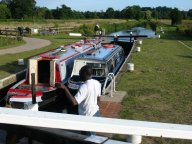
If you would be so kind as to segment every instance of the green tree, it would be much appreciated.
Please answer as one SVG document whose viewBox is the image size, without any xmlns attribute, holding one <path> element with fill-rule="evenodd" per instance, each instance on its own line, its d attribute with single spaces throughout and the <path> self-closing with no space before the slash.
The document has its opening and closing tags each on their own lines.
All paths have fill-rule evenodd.
<svg viewBox="0 0 192 144">
<path fill-rule="evenodd" d="M 44 19 L 45 17 L 46 11 L 49 9 L 45 7 L 40 8 L 42 7 L 36 7 L 36 13 L 35 17 L 39 19 Z"/>
<path fill-rule="evenodd" d="M 108 18 L 115 18 L 115 13 L 114 9 L 110 7 L 110 8 L 107 9 L 105 13 L 105 17 Z"/>
<path fill-rule="evenodd" d="M 59 10 L 60 19 L 68 19 L 73 18 L 73 13 L 70 7 L 65 6 L 67 5 L 62 5 L 62 6 Z"/>
<path fill-rule="evenodd" d="M 89 18 L 87 19 L 94 18 L 99 18 L 97 14 L 97 12 L 93 12 L 87 11 L 84 13 L 85 18 Z"/>
<path fill-rule="evenodd" d="M 171 22 L 172 25 L 177 25 L 182 23 L 182 16 L 180 11 L 176 8 L 174 8 L 171 12 L 170 14 Z"/>
<path fill-rule="evenodd" d="M 140 19 L 145 19 L 146 15 L 146 12 L 145 11 L 141 11 L 140 14 Z"/>
<path fill-rule="evenodd" d="M 148 11 L 145 11 L 145 19 L 149 21 L 151 21 L 152 15 L 151 17 L 152 13 L 150 10 L 146 10 Z"/>
<path fill-rule="evenodd" d="M 11 17 L 10 11 L 9 10 L 6 4 L 0 4 L 0 19 L 6 19 Z"/>
<path fill-rule="evenodd" d="M 45 19 L 53 19 L 52 11 L 48 9 L 45 11 Z"/>
<path fill-rule="evenodd" d="M 191 20 L 192 18 L 192 9 L 190 9 L 187 14 L 187 15 Z"/>
<path fill-rule="evenodd" d="M 32 18 L 34 15 L 35 7 L 36 3 L 35 0 L 12 0 L 9 5 L 10 10 L 13 18 L 19 18 L 17 19 L 26 18 Z"/>
<path fill-rule="evenodd" d="M 73 15 L 75 19 L 84 19 L 85 17 L 82 12 L 74 11 L 73 10 Z"/>
<path fill-rule="evenodd" d="M 6 5 L 11 4 L 9 3 L 13 0 L 1 0 L 0 3 L 3 4 L 8 4 Z"/>
<path fill-rule="evenodd" d="M 156 11 L 154 13 L 156 17 L 154 18 L 163 19 L 169 19 L 170 17 L 170 13 L 172 10 L 172 8 L 168 8 L 164 6 L 165 7 L 157 7 L 153 10 Z"/>
<path fill-rule="evenodd" d="M 133 19 L 137 19 L 138 21 L 141 17 L 141 10 L 140 6 L 135 6 L 137 5 L 133 6 L 129 7 L 131 6 L 129 6 L 122 10 L 121 13 L 123 16 L 124 14 L 124 18 Z"/>
</svg>

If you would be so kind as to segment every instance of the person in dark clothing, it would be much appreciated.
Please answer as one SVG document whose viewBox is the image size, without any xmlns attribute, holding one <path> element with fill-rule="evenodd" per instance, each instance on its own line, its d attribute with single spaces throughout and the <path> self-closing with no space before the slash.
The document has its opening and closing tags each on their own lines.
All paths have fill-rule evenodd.
<svg viewBox="0 0 192 144">
<path fill-rule="evenodd" d="M 97 35 L 101 35 L 101 30 L 99 25 L 97 23 L 94 28 L 95 34 Z"/>
</svg>

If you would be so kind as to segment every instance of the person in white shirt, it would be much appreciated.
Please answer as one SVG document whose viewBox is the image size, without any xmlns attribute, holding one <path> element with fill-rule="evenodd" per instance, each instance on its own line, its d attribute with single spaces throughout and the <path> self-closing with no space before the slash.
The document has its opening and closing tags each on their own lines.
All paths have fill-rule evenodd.
<svg viewBox="0 0 192 144">
<path fill-rule="evenodd" d="M 84 65 L 80 70 L 79 74 L 81 78 L 84 82 L 80 87 L 76 95 L 74 96 L 70 93 L 67 87 L 61 83 L 57 83 L 56 86 L 58 88 L 62 88 L 65 92 L 66 97 L 69 99 L 73 106 L 78 105 L 78 111 L 79 115 L 92 116 L 100 116 L 99 107 L 98 102 L 99 104 L 101 93 L 101 85 L 99 81 L 92 79 L 91 80 L 92 71 L 91 67 L 87 65 Z"/>
</svg>

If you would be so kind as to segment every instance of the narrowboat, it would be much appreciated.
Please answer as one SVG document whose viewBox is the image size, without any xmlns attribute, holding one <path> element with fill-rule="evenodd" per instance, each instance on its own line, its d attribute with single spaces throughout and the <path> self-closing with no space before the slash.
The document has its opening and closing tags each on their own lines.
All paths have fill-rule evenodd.
<svg viewBox="0 0 192 144">
<path fill-rule="evenodd" d="M 55 87 L 55 83 L 60 82 L 64 83 L 63 84 L 67 83 L 68 78 L 71 76 L 72 68 L 73 68 L 74 60 L 80 57 L 85 53 L 91 50 L 97 49 L 101 44 L 101 39 L 99 38 L 95 38 L 93 39 L 85 39 L 75 43 L 65 46 L 61 46 L 57 48 L 56 49 L 33 57 L 29 59 L 28 69 L 27 71 L 26 78 L 13 86 L 9 89 L 7 95 L 6 94 L 7 102 L 14 108 L 23 108 L 32 104 L 32 97 L 33 93 L 32 89 L 32 85 L 34 85 L 35 89 L 35 93 L 34 93 L 36 100 L 37 103 L 41 103 L 47 97 L 49 98 L 54 96 L 56 88 Z M 34 81 L 32 78 L 32 73 L 34 76 Z"/>
<path fill-rule="evenodd" d="M 80 79 L 79 74 L 79 70 L 85 65 L 89 65 L 92 69 L 92 78 L 98 80 L 102 85 L 103 88 L 105 83 L 105 86 L 110 83 L 111 79 L 107 79 L 107 78 L 109 74 L 116 75 L 118 71 L 122 65 L 126 57 L 124 51 L 124 50 L 120 45 L 112 44 L 103 44 L 102 46 L 94 50 L 90 50 L 83 54 L 83 56 L 76 59 L 75 59 L 73 68 L 71 76 L 68 81 L 68 86 L 71 91 L 71 92 L 75 93 L 78 89 L 81 84 L 83 83 Z"/>
</svg>

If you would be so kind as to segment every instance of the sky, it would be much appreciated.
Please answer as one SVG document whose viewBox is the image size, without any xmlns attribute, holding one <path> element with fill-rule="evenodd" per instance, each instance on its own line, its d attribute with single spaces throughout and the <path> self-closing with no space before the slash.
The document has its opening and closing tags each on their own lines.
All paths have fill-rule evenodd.
<svg viewBox="0 0 192 144">
<path fill-rule="evenodd" d="M 192 0 L 36 0 L 36 5 L 42 7 L 46 7 L 50 9 L 54 9 L 57 7 L 59 7 L 64 4 L 69 7 L 73 10 L 80 11 L 102 11 L 100 10 L 106 11 L 107 8 L 111 7 L 115 10 L 121 10 L 128 6 L 138 5 L 141 7 L 153 7 L 164 6 L 173 8 L 175 7 L 179 9 L 180 10 L 184 10 L 189 11 L 187 10 L 192 9 Z"/>
</svg>

